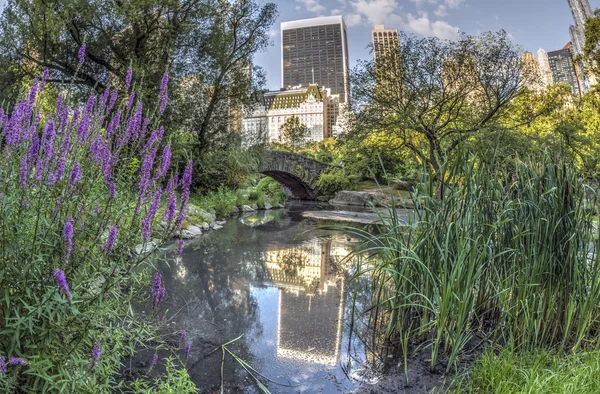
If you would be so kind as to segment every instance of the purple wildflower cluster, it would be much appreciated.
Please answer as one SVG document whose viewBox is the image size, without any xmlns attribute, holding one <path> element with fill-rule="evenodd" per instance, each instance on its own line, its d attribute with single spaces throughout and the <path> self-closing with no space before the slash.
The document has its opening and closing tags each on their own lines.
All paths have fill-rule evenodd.
<svg viewBox="0 0 600 394">
<path fill-rule="evenodd" d="M 153 308 L 157 308 L 162 301 L 166 295 L 166 290 L 163 285 L 162 280 L 162 273 L 158 270 L 155 275 L 152 287 L 151 292 L 153 299 Z"/>
<path fill-rule="evenodd" d="M 79 259 L 98 255 L 86 241 L 89 234 L 107 234 L 106 243 L 93 247 L 108 255 L 112 254 L 121 239 L 125 240 L 142 233 L 143 239 L 148 239 L 162 203 L 167 207 L 163 216 L 170 227 L 176 224 L 181 227 L 189 198 L 192 179 L 192 163 L 188 164 L 182 174 L 171 172 L 172 153 L 171 145 L 164 142 L 164 129 L 151 123 L 149 113 L 136 98 L 135 92 L 131 91 L 132 72 L 129 68 L 126 78 L 126 91 L 122 92 L 112 89 L 91 96 L 83 103 L 74 105 L 71 100 L 60 95 L 53 113 L 41 114 L 39 97 L 48 86 L 49 74 L 46 70 L 41 78 L 34 81 L 27 96 L 15 105 L 11 114 L 0 110 L 0 142 L 1 166 L 14 165 L 12 182 L 17 189 L 25 189 L 20 203 L 24 209 L 37 204 L 38 196 L 54 196 L 47 211 L 51 217 L 57 239 L 62 247 L 63 262 L 47 268 L 46 281 L 64 298 L 70 301 L 73 297 L 69 285 L 73 285 L 74 293 L 80 288 L 73 280 L 81 275 Z M 130 163 L 141 163 L 140 168 L 136 174 L 137 204 L 135 211 L 139 213 L 127 227 L 132 229 L 130 235 L 112 219 L 107 219 L 113 205 L 102 205 L 117 195 L 117 180 L 123 179 L 117 171 L 124 168 L 131 168 Z M 157 271 L 151 291 L 154 306 L 156 309 L 166 296 L 161 273 Z M 160 113 L 164 112 L 168 97 L 168 73 L 164 74 L 160 89 Z M 0 357 L 0 374 L 12 365 L 28 365 L 25 359 Z M 100 356 L 102 343 L 98 342 L 92 351 L 92 365 Z M 76 52 L 80 63 L 84 64 L 87 51 L 85 44 Z M 179 254 L 185 244 L 179 240 Z M 84 193 L 94 193 L 93 199 Z"/>
<path fill-rule="evenodd" d="M 93 368 L 96 366 L 101 353 L 101 342 L 99 339 L 96 344 L 92 349 L 90 366 Z"/>
<path fill-rule="evenodd" d="M 167 89 L 169 76 L 168 73 L 164 73 L 161 83 L 160 91 L 161 95 L 161 99 L 160 104 L 159 111 L 161 115 L 164 113 L 168 100 L 168 94 Z"/>
<path fill-rule="evenodd" d="M 182 254 L 184 246 L 184 241 L 181 239 L 177 241 L 178 243 L 178 247 L 176 251 L 176 256 L 180 256 Z"/>
<path fill-rule="evenodd" d="M 86 43 L 83 43 L 81 47 L 79 48 L 78 53 L 78 60 L 80 64 L 83 64 L 85 61 Z"/>
<path fill-rule="evenodd" d="M 14 365 L 27 366 L 28 362 L 26 359 L 19 357 L 11 357 L 9 360 L 8 364 L 10 365 Z"/>
<path fill-rule="evenodd" d="M 55 269 L 53 275 L 55 279 L 57 285 L 61 293 L 67 297 L 69 299 L 73 298 L 72 297 L 64 272 L 60 269 Z"/>
<path fill-rule="evenodd" d="M 108 234 L 107 241 L 104 247 L 104 251 L 108 254 L 112 252 L 117 235 L 119 225 L 115 225 L 110 228 Z"/>
<path fill-rule="evenodd" d="M 5 356 L 0 356 L 0 375 L 5 375 L 7 372 L 7 366 L 10 365 L 27 366 L 29 362 L 25 359 L 20 357 L 10 357 L 7 363 Z"/>
<path fill-rule="evenodd" d="M 157 353 L 155 353 L 152 358 L 151 364 L 149 364 L 153 367 L 157 365 L 159 357 Z"/>
<path fill-rule="evenodd" d="M 63 235 L 65 251 L 65 259 L 68 260 L 72 252 L 73 246 L 73 220 L 72 218 L 68 218 L 67 222 L 64 224 Z"/>
<path fill-rule="evenodd" d="M 191 350 L 191 342 L 188 341 L 185 346 L 185 349 L 186 357 L 188 356 Z"/>
</svg>

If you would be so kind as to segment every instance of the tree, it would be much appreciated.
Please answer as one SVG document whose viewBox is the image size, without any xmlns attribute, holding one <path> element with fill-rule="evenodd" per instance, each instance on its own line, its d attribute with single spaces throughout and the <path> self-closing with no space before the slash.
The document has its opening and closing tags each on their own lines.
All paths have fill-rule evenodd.
<svg viewBox="0 0 600 394">
<path fill-rule="evenodd" d="M 186 49 L 184 37 L 192 29 L 203 28 L 194 26 L 193 20 L 205 18 L 209 11 L 208 0 L 192 0 L 180 1 L 162 0 L 92 1 L 71 0 L 10 0 L 3 12 L 1 25 L 0 51 L 12 60 L 16 78 L 33 77 L 40 74 L 46 68 L 52 72 L 49 82 L 64 82 L 95 89 L 99 92 L 124 80 L 129 66 L 133 67 L 138 94 L 150 85 L 154 91 L 162 75 Z M 78 49 L 85 43 L 85 64 L 79 65 Z"/>
<path fill-rule="evenodd" d="M 133 70 L 133 84 L 137 96 L 145 96 L 145 103 L 157 102 L 157 88 L 165 71 L 169 71 L 171 84 L 169 94 L 174 102 L 168 108 L 165 126 L 169 132 L 175 130 L 194 135 L 194 153 L 198 155 L 216 145 L 226 145 L 238 140 L 229 132 L 237 129 L 229 119 L 239 118 L 242 106 L 250 105 L 264 82 L 263 72 L 251 63 L 253 55 L 271 44 L 269 32 L 277 14 L 276 7 L 273 3 L 260 4 L 254 0 L 9 0 L 2 17 L 0 43 L 0 79 L 0 94 L 9 100 L 15 95 L 14 82 L 39 75 L 47 67 L 51 73 L 50 83 L 73 83 L 82 90 L 94 89 L 101 93 L 107 88 L 120 88 L 130 66 Z M 79 64 L 78 49 L 85 43 L 85 63 Z"/>
<path fill-rule="evenodd" d="M 180 85 L 179 104 L 176 109 L 176 118 L 182 129 L 194 135 L 198 145 L 196 150 L 203 151 L 214 148 L 231 137 L 232 132 L 241 133 L 241 115 L 242 107 L 246 108 L 257 104 L 265 82 L 265 77 L 262 69 L 251 64 L 254 54 L 267 48 L 271 42 L 269 31 L 277 16 L 276 6 L 272 3 L 261 5 L 251 0 L 238 0 L 234 1 L 220 0 L 215 3 L 208 30 L 198 30 L 189 38 L 191 50 L 187 55 L 191 60 Z"/>
<path fill-rule="evenodd" d="M 377 133 L 383 130 L 396 136 L 403 147 L 410 150 L 421 162 L 426 164 L 441 185 L 445 181 L 444 163 L 461 143 L 481 133 L 494 129 L 502 119 L 509 118 L 507 111 L 511 102 L 526 92 L 522 87 L 522 79 L 530 81 L 532 77 L 522 75 L 528 71 L 523 68 L 522 51 L 514 45 L 506 32 L 502 31 L 496 33 L 486 33 L 476 37 L 461 35 L 456 42 L 432 38 L 419 39 L 402 33 L 399 48 L 386 56 L 378 57 L 377 62 L 361 62 L 353 75 L 353 91 L 356 105 L 361 105 L 354 133 Z"/>
<path fill-rule="evenodd" d="M 284 144 L 289 146 L 292 152 L 296 152 L 296 149 L 303 146 L 310 135 L 310 131 L 307 126 L 302 123 L 298 117 L 292 116 L 285 120 L 285 122 L 280 126 L 279 140 Z"/>
</svg>

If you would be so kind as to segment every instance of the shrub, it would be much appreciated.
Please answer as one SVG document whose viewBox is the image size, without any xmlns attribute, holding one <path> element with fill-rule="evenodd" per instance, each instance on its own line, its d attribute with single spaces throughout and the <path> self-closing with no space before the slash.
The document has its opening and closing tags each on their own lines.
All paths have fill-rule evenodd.
<svg viewBox="0 0 600 394">
<path fill-rule="evenodd" d="M 81 110 L 65 96 L 59 97 L 55 113 L 46 114 L 40 122 L 36 98 L 45 87 L 48 76 L 47 71 L 41 80 L 35 80 L 27 99 L 18 102 L 12 113 L 3 115 L 0 136 L 0 147 L 3 159 L 0 165 L 0 267 L 1 304 L 0 360 L 14 360 L 5 371 L 0 367 L 0 392 L 112 392 L 123 385 L 120 376 L 121 361 L 147 339 L 160 344 L 156 321 L 165 292 L 159 271 L 155 273 L 152 287 L 148 253 L 137 255 L 132 252 L 139 243 L 152 249 L 165 243 L 171 232 L 184 218 L 183 207 L 188 197 L 191 180 L 191 164 L 177 185 L 171 178 L 163 189 L 170 163 L 170 146 L 159 149 L 163 133 L 162 127 L 151 128 L 140 103 L 134 103 L 125 97 L 119 102 L 117 91 L 106 90 L 103 96 L 91 95 Z M 131 303 L 148 302 L 154 311 L 147 320 L 133 315 Z M 169 224 L 166 229 L 155 230 L 157 208 L 168 200 L 165 219 Z M 181 191 L 178 206 L 176 191 Z"/>
<path fill-rule="evenodd" d="M 354 188 L 355 182 L 353 182 L 353 178 L 347 175 L 346 171 L 342 168 L 333 168 L 321 173 L 317 182 L 317 187 L 322 194 L 328 196 L 332 196 L 341 190 L 350 190 Z"/>
</svg>

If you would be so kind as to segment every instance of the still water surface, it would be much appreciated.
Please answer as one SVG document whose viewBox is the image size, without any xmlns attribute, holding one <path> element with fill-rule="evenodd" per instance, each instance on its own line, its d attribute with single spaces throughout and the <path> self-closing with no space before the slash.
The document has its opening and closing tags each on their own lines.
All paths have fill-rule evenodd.
<svg viewBox="0 0 600 394">
<path fill-rule="evenodd" d="M 186 329 L 193 348 L 186 362 L 191 376 L 202 392 L 218 391 L 221 383 L 222 350 L 210 353 L 221 344 L 242 336 L 227 347 L 238 357 L 266 377 L 287 386 L 280 385 L 261 379 L 272 393 L 336 393 L 353 391 L 364 379 L 362 364 L 369 353 L 357 334 L 350 335 L 350 320 L 354 288 L 358 289 L 356 304 L 367 304 L 369 283 L 365 280 L 349 282 L 354 262 L 342 260 L 358 241 L 344 234 L 319 230 L 316 223 L 301 218 L 301 211 L 319 209 L 318 204 L 292 203 L 284 210 L 269 211 L 230 219 L 223 229 L 210 233 L 188 243 L 181 257 L 162 267 L 169 298 L 168 306 L 174 327 Z M 259 388 L 237 360 L 226 352 L 223 369 L 225 392 L 259 393 Z"/>
</svg>

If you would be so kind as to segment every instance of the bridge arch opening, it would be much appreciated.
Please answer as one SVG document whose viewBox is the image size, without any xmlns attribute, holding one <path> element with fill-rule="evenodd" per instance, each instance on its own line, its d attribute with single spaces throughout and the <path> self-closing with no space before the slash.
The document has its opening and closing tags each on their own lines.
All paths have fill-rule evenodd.
<svg viewBox="0 0 600 394">
<path fill-rule="evenodd" d="M 285 186 L 290 189 L 294 197 L 301 200 L 316 200 L 317 196 L 315 191 L 305 182 L 298 177 L 287 172 L 282 171 L 270 170 L 264 170 L 266 171 L 261 171 L 261 173 L 272 178 Z"/>
</svg>

